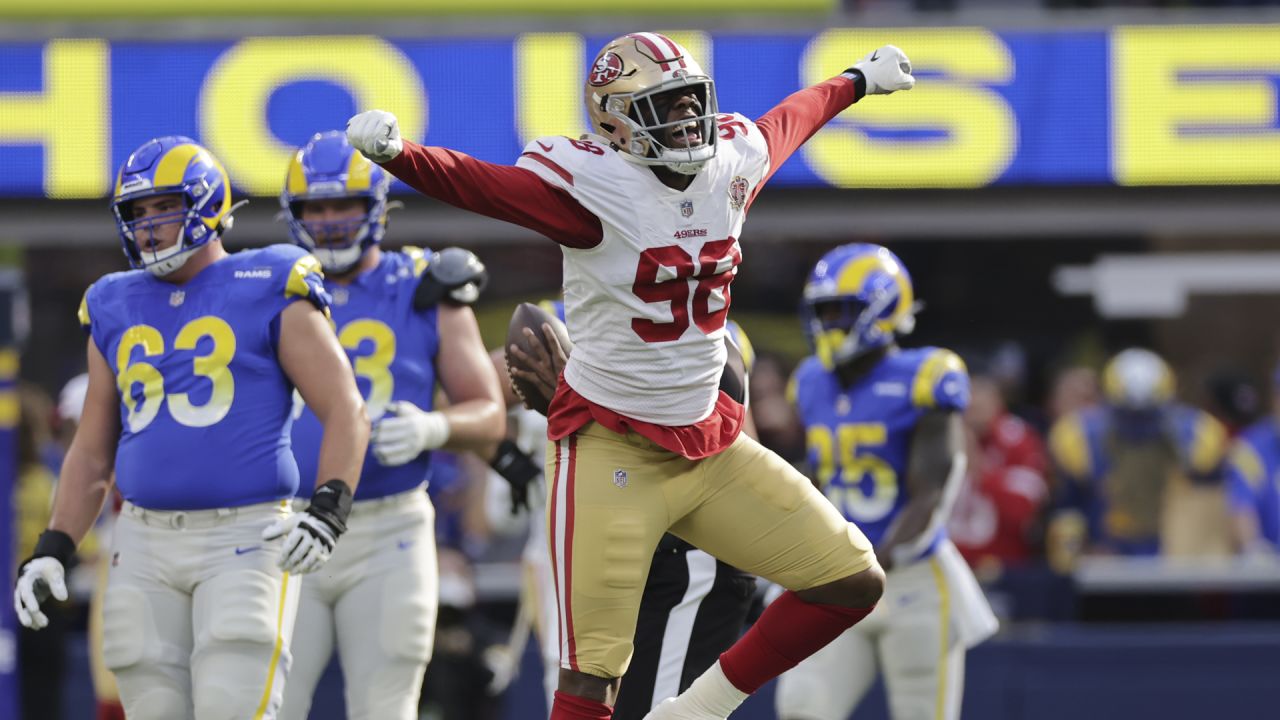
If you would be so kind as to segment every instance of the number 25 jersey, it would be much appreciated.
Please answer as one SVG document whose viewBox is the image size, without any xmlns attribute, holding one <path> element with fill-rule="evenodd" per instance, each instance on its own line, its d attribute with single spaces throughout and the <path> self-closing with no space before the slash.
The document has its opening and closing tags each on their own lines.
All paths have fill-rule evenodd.
<svg viewBox="0 0 1280 720">
<path fill-rule="evenodd" d="M 856 523 L 874 545 L 878 545 L 891 523 L 909 499 L 906 481 L 912 436 L 920 419 L 928 411 L 963 411 L 969 400 L 969 379 L 963 361 L 948 349 L 919 348 L 894 351 L 862 377 L 847 387 L 815 357 L 806 358 L 797 369 L 787 391 L 805 427 L 809 462 L 824 493 L 849 521 Z M 945 536 L 945 529 L 941 529 L 926 554 Z"/>
<path fill-rule="evenodd" d="M 142 270 L 108 274 L 88 288 L 79 311 L 80 320 L 115 375 L 120 399 L 121 430 L 115 464 L 117 486 L 126 500 L 147 509 L 186 510 L 234 507 L 292 497 L 299 479 L 289 442 L 293 388 L 277 360 L 281 312 L 293 302 L 304 300 L 328 312 L 319 264 L 300 248 L 281 245 L 235 253 L 212 264 L 184 285 L 169 284 Z"/>
</svg>

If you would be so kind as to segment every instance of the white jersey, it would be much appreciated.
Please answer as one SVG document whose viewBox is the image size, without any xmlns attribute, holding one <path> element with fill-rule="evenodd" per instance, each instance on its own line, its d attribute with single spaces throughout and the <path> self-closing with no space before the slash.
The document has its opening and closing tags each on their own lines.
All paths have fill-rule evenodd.
<svg viewBox="0 0 1280 720">
<path fill-rule="evenodd" d="M 729 287 L 741 258 L 739 239 L 750 200 L 767 174 L 769 162 L 765 139 L 752 121 L 738 114 L 719 117 L 720 137 L 716 156 L 706 163 L 687 190 L 677 191 L 662 184 L 648 167 L 630 162 L 601 138 L 546 137 L 530 143 L 517 164 L 567 192 L 602 222 L 603 240 L 588 250 L 564 246 L 564 297 L 567 327 L 575 348 L 565 369 L 565 381 L 585 399 L 631 418 L 670 427 L 695 424 L 713 413 L 725 359 L 724 325 L 730 303 Z"/>
</svg>

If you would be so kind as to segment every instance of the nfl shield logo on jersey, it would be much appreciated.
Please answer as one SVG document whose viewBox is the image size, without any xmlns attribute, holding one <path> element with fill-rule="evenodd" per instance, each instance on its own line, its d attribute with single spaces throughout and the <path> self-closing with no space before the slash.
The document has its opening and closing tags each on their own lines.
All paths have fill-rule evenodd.
<svg viewBox="0 0 1280 720">
<path fill-rule="evenodd" d="M 184 303 L 185 297 L 185 292 L 180 290 L 174 290 L 169 297 L 169 304 L 173 307 L 177 307 Z"/>
<path fill-rule="evenodd" d="M 681 210 L 681 215 L 686 218 L 691 217 L 694 211 L 693 204 L 689 199 L 681 202 L 680 208 Z"/>
<path fill-rule="evenodd" d="M 614 473 L 613 482 L 619 488 L 625 488 L 628 482 L 628 473 L 624 470 L 620 469 L 616 469 Z"/>
<path fill-rule="evenodd" d="M 728 192 L 731 206 L 736 210 L 742 210 L 747 200 L 749 183 L 747 179 L 741 176 L 735 176 L 729 185 Z"/>
</svg>

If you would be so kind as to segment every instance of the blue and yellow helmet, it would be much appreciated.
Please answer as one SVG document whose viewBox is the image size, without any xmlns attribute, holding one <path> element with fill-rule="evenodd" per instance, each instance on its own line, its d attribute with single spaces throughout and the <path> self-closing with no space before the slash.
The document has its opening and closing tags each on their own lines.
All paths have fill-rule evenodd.
<svg viewBox="0 0 1280 720">
<path fill-rule="evenodd" d="M 538 306 L 549 314 L 555 316 L 562 322 L 567 322 L 566 317 L 564 302 L 560 300 L 544 299 L 538 303 Z"/>
<path fill-rule="evenodd" d="M 896 336 L 908 334 L 914 327 L 914 295 L 910 276 L 898 257 L 886 248 L 872 244 L 848 244 L 836 248 L 824 255 L 811 272 L 804 289 L 802 312 L 808 337 L 818 358 L 829 369 L 849 361 L 867 352 L 890 344 Z"/>
<path fill-rule="evenodd" d="M 148 141 L 129 155 L 117 174 L 112 206 L 125 254 L 132 268 L 147 270 L 159 276 L 171 273 L 185 263 L 194 250 L 218 238 L 231 224 L 232 203 L 230 181 L 221 163 L 207 150 L 186 136 L 166 136 Z M 138 199 L 167 194 L 180 195 L 184 208 L 178 211 L 135 220 L 133 204 Z M 182 227 L 179 242 L 168 248 L 156 250 L 138 246 L 139 232 L 178 222 Z"/>
<path fill-rule="evenodd" d="M 1160 356 L 1149 350 L 1138 348 L 1129 348 L 1115 355 L 1106 365 L 1103 372 L 1103 391 L 1108 403 L 1116 407 L 1129 410 L 1153 410 L 1174 401 L 1176 389 L 1176 379 L 1171 368 Z"/>
<path fill-rule="evenodd" d="M 345 133 L 336 130 L 315 134 L 291 159 L 280 199 L 294 241 L 312 253 L 326 271 L 337 273 L 345 272 L 358 263 L 368 249 L 381 240 L 385 233 L 390 175 L 379 166 L 371 162 L 349 144 Z M 306 201 L 336 198 L 362 198 L 367 209 L 362 217 L 346 221 L 302 221 L 302 206 Z M 342 237 L 346 240 L 318 243 L 317 237 Z"/>
</svg>

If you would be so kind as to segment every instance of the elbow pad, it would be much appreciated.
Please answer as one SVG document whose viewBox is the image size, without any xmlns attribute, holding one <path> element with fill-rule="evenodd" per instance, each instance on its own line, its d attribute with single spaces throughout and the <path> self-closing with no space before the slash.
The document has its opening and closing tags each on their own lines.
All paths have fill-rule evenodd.
<svg viewBox="0 0 1280 720">
<path fill-rule="evenodd" d="M 489 280 L 485 266 L 475 254 L 462 248 L 451 247 L 433 253 L 421 278 L 414 297 L 414 310 L 423 311 L 442 302 L 455 305 L 471 305 L 477 300 Z"/>
</svg>

